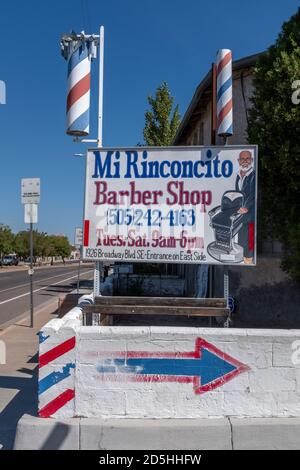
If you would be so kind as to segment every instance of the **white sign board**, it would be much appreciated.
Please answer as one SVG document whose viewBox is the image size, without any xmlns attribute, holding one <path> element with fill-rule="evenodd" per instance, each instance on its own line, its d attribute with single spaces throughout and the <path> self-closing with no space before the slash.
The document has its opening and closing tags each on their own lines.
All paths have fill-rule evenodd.
<svg viewBox="0 0 300 470">
<path fill-rule="evenodd" d="M 83 259 L 125 262 L 140 262 L 225 264 L 256 265 L 256 226 L 257 146 L 227 146 L 225 147 L 188 147 L 142 148 L 89 150 L 87 156 L 83 255 Z"/>
<path fill-rule="evenodd" d="M 40 178 L 27 178 L 21 180 L 21 195 L 22 203 L 25 204 L 39 204 L 40 200 Z"/>
<path fill-rule="evenodd" d="M 75 231 L 75 247 L 80 248 L 83 244 L 83 232 L 82 228 L 76 228 Z"/>
<path fill-rule="evenodd" d="M 36 224 L 38 223 L 38 205 L 36 204 L 25 204 L 24 207 L 24 222 L 27 224 L 31 224 L 29 223 Z"/>
</svg>

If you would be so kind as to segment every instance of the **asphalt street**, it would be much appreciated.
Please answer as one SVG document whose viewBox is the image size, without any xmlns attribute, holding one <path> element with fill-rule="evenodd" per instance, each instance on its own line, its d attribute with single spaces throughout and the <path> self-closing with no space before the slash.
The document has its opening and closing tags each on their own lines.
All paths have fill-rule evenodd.
<svg viewBox="0 0 300 470">
<path fill-rule="evenodd" d="M 30 310 L 30 298 L 29 275 L 27 270 L 21 271 L 8 271 L 0 272 L 0 326 L 8 322 L 14 321 Z M 33 277 L 34 303 L 34 308 L 40 307 L 53 299 L 57 298 L 62 294 L 70 292 L 77 288 L 78 264 L 73 264 L 64 266 L 57 266 L 35 269 Z M 84 264 L 81 267 L 80 283 L 81 287 L 87 284 L 89 280 L 93 279 L 93 264 L 88 265 Z"/>
</svg>

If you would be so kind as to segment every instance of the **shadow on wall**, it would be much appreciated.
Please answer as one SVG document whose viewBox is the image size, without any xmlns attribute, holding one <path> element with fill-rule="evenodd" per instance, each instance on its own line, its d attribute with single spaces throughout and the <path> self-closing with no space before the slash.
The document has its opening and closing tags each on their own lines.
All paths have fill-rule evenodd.
<svg viewBox="0 0 300 470">
<path fill-rule="evenodd" d="M 234 327 L 267 328 L 300 328 L 300 285 L 293 282 L 280 268 L 280 259 L 276 258 L 260 258 L 256 267 L 243 268 L 233 267 L 230 268 L 230 295 L 235 296 L 237 307 L 234 317 Z"/>
</svg>

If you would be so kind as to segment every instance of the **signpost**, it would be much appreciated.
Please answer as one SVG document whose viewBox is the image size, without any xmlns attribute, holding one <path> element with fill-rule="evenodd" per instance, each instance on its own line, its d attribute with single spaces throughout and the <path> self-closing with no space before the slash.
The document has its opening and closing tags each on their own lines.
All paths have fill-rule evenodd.
<svg viewBox="0 0 300 470">
<path fill-rule="evenodd" d="M 27 178 L 21 180 L 21 189 L 22 193 L 21 194 L 22 204 L 39 204 L 40 200 L 40 179 L 38 178 Z"/>
<path fill-rule="evenodd" d="M 89 150 L 87 155 L 83 253 L 83 258 L 92 261 L 144 262 L 181 263 L 189 264 L 193 263 L 231 265 L 256 265 L 256 180 L 257 150 L 256 146 L 213 146 L 211 147 L 190 147 L 105 149 Z M 240 175 L 243 167 L 245 170 L 242 183 Z M 242 192 L 240 184 L 244 184 Z"/>
<path fill-rule="evenodd" d="M 75 231 L 75 247 L 78 249 L 80 249 L 83 243 L 83 232 L 82 228 L 76 228 Z"/>
<path fill-rule="evenodd" d="M 24 220 L 25 224 L 33 224 L 38 222 L 38 205 L 36 204 L 24 204 Z"/>
<path fill-rule="evenodd" d="M 38 222 L 38 205 L 40 201 L 40 178 L 21 179 L 21 200 L 24 205 L 24 219 L 25 223 L 30 225 L 30 267 L 28 271 L 30 282 L 30 327 L 33 328 L 34 320 L 33 290 L 33 276 L 34 272 L 33 267 L 33 224 Z"/>
</svg>

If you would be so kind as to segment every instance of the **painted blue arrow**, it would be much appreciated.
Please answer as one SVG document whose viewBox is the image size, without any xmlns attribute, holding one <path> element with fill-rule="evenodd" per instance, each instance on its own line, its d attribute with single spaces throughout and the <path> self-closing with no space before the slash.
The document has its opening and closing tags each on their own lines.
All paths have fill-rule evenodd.
<svg viewBox="0 0 300 470">
<path fill-rule="evenodd" d="M 97 367 L 98 372 L 102 374 L 129 374 L 142 375 L 169 376 L 192 377 L 201 377 L 201 386 L 208 384 L 236 370 L 236 366 L 206 349 L 202 349 L 201 358 L 159 358 L 155 357 L 127 358 L 121 358 L 105 359 L 103 363 Z"/>
</svg>

